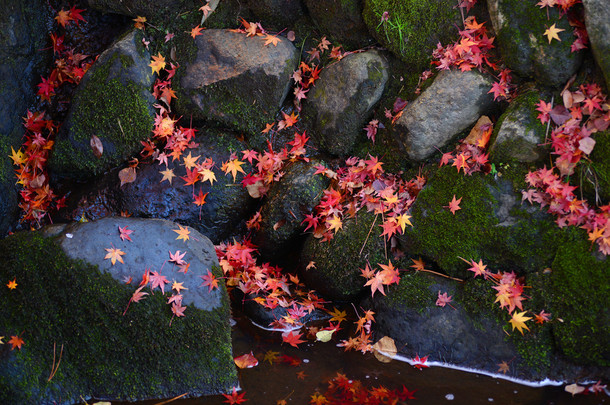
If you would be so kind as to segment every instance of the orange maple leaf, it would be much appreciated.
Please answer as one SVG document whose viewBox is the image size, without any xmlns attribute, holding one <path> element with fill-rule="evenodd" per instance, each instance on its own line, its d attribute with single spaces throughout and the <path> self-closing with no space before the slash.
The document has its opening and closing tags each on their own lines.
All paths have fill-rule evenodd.
<svg viewBox="0 0 610 405">
<path fill-rule="evenodd" d="M 193 197 L 195 198 L 194 199 L 193 203 L 199 206 L 201 206 L 206 203 L 205 199 L 206 197 L 209 193 L 202 194 L 202 190 L 200 190 L 198 195 Z"/>
<path fill-rule="evenodd" d="M 7 342 L 10 343 L 12 345 L 11 350 L 14 350 L 16 347 L 20 349 L 18 350 L 21 350 L 21 346 L 24 344 L 24 340 L 18 336 L 11 336 L 11 339 Z"/>
<path fill-rule="evenodd" d="M 178 230 L 172 230 L 175 232 L 179 235 L 176 239 L 179 240 L 181 239 L 185 241 L 189 240 L 189 236 L 190 232 L 189 229 L 180 225 L 179 226 L 178 224 L 179 228 Z"/>
<path fill-rule="evenodd" d="M 329 403 L 325 396 L 321 395 L 318 393 L 314 393 L 311 397 L 310 404 L 317 405 L 324 405 Z"/>
<path fill-rule="evenodd" d="M 16 282 L 16 278 L 13 280 L 8 282 L 7 287 L 12 290 L 16 289 L 16 288 L 18 284 Z"/>
<path fill-rule="evenodd" d="M 144 23 L 147 21 L 146 17 L 138 16 L 138 17 L 132 20 L 133 22 L 134 20 L 134 27 L 138 29 L 144 29 L 145 27 Z"/>
<path fill-rule="evenodd" d="M 190 35 L 194 38 L 197 36 L 202 35 L 201 32 L 201 31 L 206 28 L 203 28 L 198 25 L 198 26 L 193 28 L 191 31 Z"/>
<path fill-rule="evenodd" d="M 161 69 L 164 69 L 166 65 L 165 58 L 159 52 L 157 56 L 152 55 L 152 62 L 147 66 L 150 66 L 152 70 L 152 73 L 156 73 L 159 74 Z"/>
<path fill-rule="evenodd" d="M 270 44 L 272 44 L 276 47 L 280 40 L 280 38 L 274 35 L 271 35 L 267 34 L 265 38 L 266 42 L 265 40 L 264 46 L 266 46 Z"/>
<path fill-rule="evenodd" d="M 329 231 L 333 229 L 335 233 L 340 229 L 342 229 L 342 223 L 341 219 L 337 216 L 333 214 L 333 217 L 325 222 L 329 225 Z"/>
<path fill-rule="evenodd" d="M 226 174 L 231 173 L 234 181 L 236 180 L 236 176 L 238 171 L 244 174 L 245 174 L 244 170 L 240 167 L 246 162 L 240 161 L 237 159 L 233 159 L 229 161 L 224 163 L 223 163 L 221 168 L 225 173 Z"/>
<path fill-rule="evenodd" d="M 58 12 L 56 17 L 55 18 L 60 25 L 65 28 L 68 23 L 72 20 L 72 18 L 69 12 L 62 9 Z"/>
<path fill-rule="evenodd" d="M 461 209 L 461 207 L 459 205 L 462 199 L 462 197 L 461 197 L 458 199 L 457 200 L 454 194 L 452 200 L 447 207 L 446 205 L 445 207 L 449 208 L 449 209 L 454 216 L 455 214 L 456 211 Z"/>
<path fill-rule="evenodd" d="M 120 249 L 116 248 L 112 247 L 114 248 L 106 248 L 105 250 L 108 252 L 104 258 L 105 259 L 110 259 L 112 265 L 116 265 L 115 264 L 117 260 L 122 263 L 124 264 L 123 258 L 120 256 L 125 255 L 125 252 L 121 251 Z"/>
</svg>

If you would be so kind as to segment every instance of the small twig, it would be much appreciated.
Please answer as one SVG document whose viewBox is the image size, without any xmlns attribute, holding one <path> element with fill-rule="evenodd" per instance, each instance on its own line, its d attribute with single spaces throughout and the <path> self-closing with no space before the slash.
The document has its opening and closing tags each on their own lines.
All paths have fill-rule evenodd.
<svg viewBox="0 0 610 405">
<path fill-rule="evenodd" d="M 364 248 L 372 231 L 374 225 L 375 225 L 377 217 L 380 214 L 376 214 L 375 217 L 373 224 L 372 224 L 370 229 L 364 242 L 359 253 L 359 257 L 361 255 Z M 386 256 L 387 258 L 387 253 Z"/>
<path fill-rule="evenodd" d="M 547 121 L 547 125 L 545 133 L 545 144 L 548 144 L 548 135 L 550 127 L 550 123 L 552 118 L 549 115 L 549 120 Z M 551 104 L 551 109 L 553 108 L 554 98 L 554 96 L 552 96 L 550 104 Z"/>
<path fill-rule="evenodd" d="M 460 282 L 464 282 L 464 280 L 446 275 L 441 273 L 426 269 L 422 269 L 420 270 L 414 270 L 417 272 L 425 272 L 429 273 L 442 277 L 456 281 Z"/>
<path fill-rule="evenodd" d="M 163 405 L 172 402 L 185 396 L 188 395 L 188 392 L 175 397 L 165 401 L 161 402 L 160 402 L 154 405 Z"/>
<path fill-rule="evenodd" d="M 123 135 L 124 137 L 125 135 L 125 134 L 122 127 L 120 120 L 120 119 L 117 118 L 118 123 L 121 131 Z"/>
<path fill-rule="evenodd" d="M 62 344 L 58 361 L 56 365 L 55 364 L 56 343 L 57 342 L 54 342 L 53 349 L 53 360 L 51 373 L 48 379 L 49 383 L 55 375 L 58 370 L 59 366 L 61 362 L 63 351 L 63 344 Z"/>
</svg>

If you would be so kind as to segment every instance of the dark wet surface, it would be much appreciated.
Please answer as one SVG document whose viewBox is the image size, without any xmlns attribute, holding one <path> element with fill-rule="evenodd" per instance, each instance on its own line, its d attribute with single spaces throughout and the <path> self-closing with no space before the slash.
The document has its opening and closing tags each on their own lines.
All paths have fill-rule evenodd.
<svg viewBox="0 0 610 405">
<path fill-rule="evenodd" d="M 415 399 L 404 402 L 411 404 L 498 404 L 557 405 L 564 404 L 577 405 L 610 404 L 610 398 L 605 393 L 573 396 L 564 391 L 564 387 L 548 386 L 536 388 L 482 375 L 437 367 L 419 370 L 404 362 L 380 363 L 371 353 L 364 355 L 358 352 L 344 352 L 342 348 L 335 345 L 340 341 L 336 338 L 327 343 L 308 341 L 297 349 L 281 342 L 280 334 L 261 330 L 244 317 L 236 315 L 237 324 L 233 329 L 234 357 L 252 351 L 259 361 L 259 365 L 253 368 L 239 370 L 240 384 L 247 400 L 244 404 L 265 404 L 274 405 L 282 399 L 288 404 L 310 404 L 311 396 L 315 393 L 324 394 L 328 387 L 328 382 L 340 372 L 353 380 L 360 380 L 366 388 L 384 386 L 389 389 L 402 389 L 403 385 L 411 391 L 416 390 Z M 226 404 L 224 396 L 212 396 L 195 399 L 179 399 L 170 403 L 178 405 L 215 405 Z M 278 357 L 287 356 L 300 359 L 300 365 L 290 365 L 287 361 L 271 363 L 262 359 L 269 351 L 278 352 Z M 137 402 L 138 405 L 149 405 L 166 403 L 162 400 Z"/>
</svg>

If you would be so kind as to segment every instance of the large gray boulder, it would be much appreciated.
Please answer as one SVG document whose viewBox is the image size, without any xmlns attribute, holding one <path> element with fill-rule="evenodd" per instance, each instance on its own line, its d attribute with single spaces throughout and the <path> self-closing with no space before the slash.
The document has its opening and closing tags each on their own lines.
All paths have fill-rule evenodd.
<svg viewBox="0 0 610 405">
<path fill-rule="evenodd" d="M 261 36 L 248 37 L 244 34 L 225 30 L 210 29 L 204 31 L 195 38 L 196 56 L 178 74 L 174 84 L 179 83 L 175 89 L 177 93 L 176 112 L 181 115 L 219 123 L 232 129 L 252 134 L 258 134 L 266 123 L 274 120 L 290 88 L 290 79 L 298 61 L 298 52 L 291 42 L 282 37 L 278 37 L 279 41 L 276 46 L 270 43 L 266 45 L 266 38 Z"/>
<path fill-rule="evenodd" d="M 380 99 L 388 79 L 388 63 L 386 59 L 379 51 L 371 50 L 365 52 L 352 54 L 329 66 L 323 70 L 318 81 L 309 94 L 303 112 L 306 121 L 312 129 L 311 134 L 312 139 L 321 150 L 331 154 L 344 156 L 349 154 L 358 136 L 363 134 L 363 128 L 370 117 L 373 108 Z"/>
<path fill-rule="evenodd" d="M 455 70 L 444 70 L 439 73 L 430 87 L 423 92 L 417 99 L 406 107 L 401 117 L 395 122 L 395 134 L 410 159 L 421 161 L 427 158 L 462 131 L 477 121 L 480 116 L 489 112 L 493 105 L 493 99 L 489 92 L 493 83 L 490 77 L 477 71 L 462 72 Z"/>
<path fill-rule="evenodd" d="M 47 35 L 46 20 L 51 17 L 46 1 L 38 0 L 25 2 L 18 0 L 2 0 L 0 4 L 1 11 L 0 16 L 0 75 L 0 236 L 4 236 L 18 216 L 18 196 L 11 158 L 11 147 L 18 151 L 25 130 L 21 119 L 36 97 L 36 85 L 50 60 L 51 50 L 42 50 L 47 47 Z"/>
<path fill-rule="evenodd" d="M 57 135 L 54 149 L 49 162 L 49 169 L 57 175 L 81 179 L 93 177 L 121 164 L 140 151 L 142 147 L 140 142 L 150 138 L 153 127 L 154 107 L 155 100 L 151 92 L 154 77 L 149 66 L 151 56 L 142 43 L 142 33 L 138 30 L 133 30 L 100 55 L 96 62 L 85 75 L 74 95 L 69 114 Z M 102 141 L 103 153 L 98 159 L 91 148 L 91 138 L 94 134 Z"/>
<path fill-rule="evenodd" d="M 188 240 L 177 240 L 179 226 L 169 221 L 114 217 L 93 222 L 54 226 L 45 230 L 46 238 L 39 232 L 22 232 L 0 241 L 0 256 L 4 264 L 0 270 L 1 279 L 16 278 L 17 290 L 5 298 L 1 310 L 0 329 L 12 335 L 21 335 L 25 344 L 19 349 L 3 351 L 0 375 L 0 401 L 4 404 L 34 404 L 73 403 L 94 398 L 116 401 L 131 401 L 155 398 L 171 398 L 188 392 L 191 397 L 230 391 L 238 382 L 231 351 L 230 314 L 227 292 L 222 282 L 213 291 L 203 285 L 201 276 L 211 273 L 218 277 L 222 276 L 213 246 L 209 240 L 191 228 Z M 165 276 L 168 281 L 163 292 L 150 282 L 139 292 L 147 294 L 135 303 L 132 299 L 146 270 Z M 183 300 L 179 307 L 184 316 L 176 317 L 168 301 L 175 292 L 174 283 L 181 283 Z M 185 252 L 183 260 L 190 264 L 187 272 L 181 272 L 175 264 L 168 262 L 169 253 Z M 113 265 L 107 255 L 110 248 L 125 252 Z M 130 241 L 120 239 L 119 227 L 132 231 Z"/>
<path fill-rule="evenodd" d="M 583 0 L 585 12 L 585 20 L 587 31 L 595 59 L 605 78 L 606 86 L 610 88 L 610 24 L 607 22 L 610 21 L 610 9 L 606 0 Z"/>
<path fill-rule="evenodd" d="M 533 5 L 524 6 L 523 2 L 516 0 L 487 0 L 491 22 L 496 33 L 497 45 L 501 53 L 503 62 L 512 70 L 520 76 L 533 78 L 537 82 L 543 85 L 557 87 L 562 86 L 578 69 L 582 60 L 582 54 L 578 52 L 572 52 L 571 47 L 574 37 L 567 17 L 560 18 L 558 7 L 546 7 L 542 9 Z M 564 31 L 558 33 L 560 41 L 555 39 L 549 42 L 544 32 L 553 25 Z"/>
</svg>

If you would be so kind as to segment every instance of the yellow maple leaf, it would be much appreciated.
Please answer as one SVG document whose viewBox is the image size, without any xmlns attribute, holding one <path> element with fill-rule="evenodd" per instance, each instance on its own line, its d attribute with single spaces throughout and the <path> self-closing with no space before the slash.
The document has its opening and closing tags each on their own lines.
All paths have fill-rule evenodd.
<svg viewBox="0 0 610 405">
<path fill-rule="evenodd" d="M 338 216 L 334 215 L 333 214 L 333 218 L 326 221 L 329 226 L 329 230 L 334 230 L 336 234 L 337 230 L 342 229 L 342 222 L 340 218 Z"/>
<path fill-rule="evenodd" d="M 188 156 L 184 157 L 183 158 L 184 166 L 188 169 L 190 170 L 191 169 L 197 165 L 197 161 L 200 157 L 200 155 L 193 157 L 191 156 L 191 152 L 189 152 Z"/>
<path fill-rule="evenodd" d="M 172 230 L 175 232 L 179 235 L 176 239 L 179 240 L 181 239 L 185 241 L 189 240 L 189 236 L 190 232 L 187 227 L 182 227 L 182 226 L 178 224 L 178 225 L 180 229 L 176 230 Z"/>
<path fill-rule="evenodd" d="M 138 16 L 136 17 L 138 18 L 133 19 L 134 23 L 134 27 L 138 29 L 144 29 L 145 27 L 144 23 L 147 21 L 146 17 Z"/>
<path fill-rule="evenodd" d="M 27 160 L 23 152 L 19 148 L 16 152 L 11 145 L 11 149 L 12 153 L 8 156 L 13 160 L 13 165 L 19 165 L 25 163 Z"/>
<path fill-rule="evenodd" d="M 238 171 L 244 174 L 245 174 L 244 170 L 240 167 L 246 162 L 240 161 L 237 159 L 233 159 L 229 161 L 222 164 L 222 169 L 225 173 L 226 174 L 231 173 L 233 177 L 233 181 L 237 180 L 236 179 L 236 175 Z"/>
<path fill-rule="evenodd" d="M 216 177 L 213 171 L 209 169 L 205 168 L 201 170 L 200 169 L 199 174 L 202 176 L 200 181 L 202 182 L 209 181 L 212 186 L 215 180 L 216 182 Z"/>
<path fill-rule="evenodd" d="M 557 34 L 561 32 L 566 30 L 562 29 L 556 28 L 555 24 L 554 24 L 546 30 L 543 35 L 546 35 L 550 44 L 552 40 L 553 39 L 557 39 L 558 41 L 562 41 L 561 40 Z"/>
<path fill-rule="evenodd" d="M 161 69 L 164 69 L 166 65 L 165 58 L 159 52 L 157 56 L 152 55 L 152 61 L 149 65 L 152 69 L 152 73 L 156 73 L 159 74 Z"/>
<path fill-rule="evenodd" d="M 510 321 L 509 321 L 512 326 L 512 330 L 517 329 L 518 329 L 521 334 L 523 334 L 523 329 L 525 329 L 529 331 L 529 329 L 525 324 L 525 322 L 533 318 L 529 317 L 526 317 L 525 315 L 527 311 L 523 311 L 523 312 L 513 314 Z"/>
<path fill-rule="evenodd" d="M 265 40 L 264 46 L 266 46 L 270 44 L 272 44 L 276 47 L 280 40 L 278 36 L 272 35 L 267 34 L 265 38 L 266 42 Z"/>
<path fill-rule="evenodd" d="M 277 352 L 269 350 L 264 354 L 264 358 L 263 361 L 268 361 L 271 365 L 277 359 L 278 359 L 279 352 Z"/>
<path fill-rule="evenodd" d="M 396 217 L 397 219 L 397 224 L 400 226 L 403 233 L 406 227 L 406 225 L 413 226 L 411 222 L 410 221 L 411 216 L 407 214 L 403 214 Z"/>
<path fill-rule="evenodd" d="M 124 264 L 123 258 L 120 256 L 125 255 L 125 252 L 121 251 L 120 249 L 116 248 L 112 247 L 114 248 L 106 248 L 105 250 L 108 252 L 104 258 L 105 259 L 110 259 L 112 265 L 116 265 L 115 264 L 117 260 L 122 263 Z"/>
<path fill-rule="evenodd" d="M 330 320 L 330 322 L 337 321 L 337 322 L 341 322 L 346 320 L 347 315 L 346 311 L 341 311 L 337 309 L 335 307 L 333 311 L 329 311 L 328 313 L 333 316 Z"/>
<path fill-rule="evenodd" d="M 167 180 L 170 184 L 171 185 L 173 177 L 175 177 L 173 170 L 174 169 L 168 169 L 159 172 L 163 175 L 163 176 L 160 182 Z"/>
</svg>

